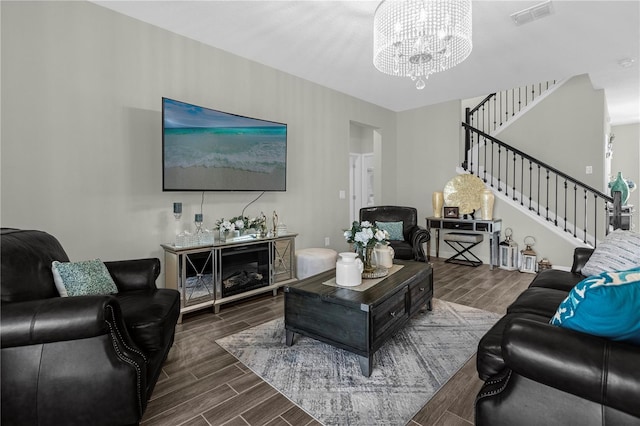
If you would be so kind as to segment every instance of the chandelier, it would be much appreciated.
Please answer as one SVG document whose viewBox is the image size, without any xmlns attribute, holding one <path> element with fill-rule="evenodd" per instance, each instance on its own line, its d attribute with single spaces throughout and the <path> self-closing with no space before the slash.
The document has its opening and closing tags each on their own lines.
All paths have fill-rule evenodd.
<svg viewBox="0 0 640 426">
<path fill-rule="evenodd" d="M 416 82 L 416 89 L 425 88 L 425 80 L 432 74 L 452 68 L 466 59 L 472 51 L 472 13 L 471 0 L 384 0 L 377 7 L 374 17 L 374 65 L 381 72 L 397 76 L 409 77 Z"/>
</svg>

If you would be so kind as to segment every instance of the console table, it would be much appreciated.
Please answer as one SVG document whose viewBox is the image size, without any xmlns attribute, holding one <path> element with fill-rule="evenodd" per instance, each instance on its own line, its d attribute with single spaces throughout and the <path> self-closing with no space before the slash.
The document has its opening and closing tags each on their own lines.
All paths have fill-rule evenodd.
<svg viewBox="0 0 640 426">
<path fill-rule="evenodd" d="M 495 266 L 499 266 L 499 241 L 502 221 L 501 219 L 483 220 L 467 219 L 426 217 L 426 227 L 429 232 L 434 228 L 436 239 L 436 257 L 439 257 L 440 229 L 456 231 L 467 231 L 477 233 L 489 234 L 490 242 L 490 259 L 489 266 L 491 270 Z M 431 238 L 427 243 L 427 251 L 430 256 L 431 250 Z"/>
<path fill-rule="evenodd" d="M 178 247 L 172 244 L 161 244 L 165 254 L 165 287 L 179 290 L 181 295 L 180 323 L 184 313 L 211 307 L 218 313 L 221 305 L 233 301 L 273 290 L 274 297 L 279 287 L 297 281 L 295 267 L 295 238 L 298 234 L 287 234 L 274 237 L 252 238 L 226 242 L 216 241 L 212 244 L 187 247 Z"/>
</svg>

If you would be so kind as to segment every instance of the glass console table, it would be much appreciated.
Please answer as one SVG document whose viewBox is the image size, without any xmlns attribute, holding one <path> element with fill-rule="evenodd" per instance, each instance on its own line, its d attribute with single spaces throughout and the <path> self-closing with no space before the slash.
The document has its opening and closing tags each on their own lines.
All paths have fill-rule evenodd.
<svg viewBox="0 0 640 426">
<path fill-rule="evenodd" d="M 221 305 L 243 298 L 270 291 L 276 296 L 278 287 L 297 281 L 295 267 L 295 238 L 298 234 L 287 234 L 275 237 L 251 238 L 224 242 L 216 241 L 212 244 L 184 247 L 178 247 L 172 244 L 162 244 L 165 254 L 165 287 L 179 290 L 181 294 L 181 304 L 180 323 L 184 313 L 211 307 L 218 313 Z"/>
<path fill-rule="evenodd" d="M 467 219 L 426 217 L 426 227 L 429 232 L 433 229 L 435 230 L 436 252 L 436 257 L 439 257 L 440 230 L 463 231 L 473 233 L 481 233 L 489 235 L 490 243 L 490 259 L 489 266 L 491 270 L 495 266 L 499 266 L 499 241 L 502 221 L 501 219 L 483 220 Z M 427 252 L 429 256 L 431 252 L 431 238 L 427 244 Z"/>
</svg>

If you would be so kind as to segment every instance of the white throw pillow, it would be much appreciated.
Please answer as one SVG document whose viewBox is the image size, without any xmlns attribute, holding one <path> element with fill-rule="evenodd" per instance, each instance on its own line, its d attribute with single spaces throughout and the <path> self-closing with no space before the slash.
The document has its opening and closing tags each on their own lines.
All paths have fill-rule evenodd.
<svg viewBox="0 0 640 426">
<path fill-rule="evenodd" d="M 616 230 L 608 234 L 603 241 L 598 245 L 585 265 L 582 269 L 582 274 L 586 276 L 597 275 L 603 272 L 622 271 L 631 269 L 640 266 L 640 234 L 631 231 L 623 230 Z"/>
</svg>

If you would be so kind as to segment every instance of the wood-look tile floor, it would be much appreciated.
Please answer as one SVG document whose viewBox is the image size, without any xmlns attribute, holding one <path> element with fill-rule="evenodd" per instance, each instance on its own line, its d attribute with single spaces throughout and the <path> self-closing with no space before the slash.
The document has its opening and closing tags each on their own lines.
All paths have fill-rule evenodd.
<svg viewBox="0 0 640 426">
<path fill-rule="evenodd" d="M 316 421 L 256 375 L 215 343 L 217 339 L 274 319 L 283 315 L 283 295 L 280 290 L 275 298 L 270 292 L 232 305 L 224 305 L 217 315 L 208 310 L 186 316 L 182 323 L 177 326 L 174 345 L 171 350 L 144 416 L 142 425 L 194 426 L 223 425 L 233 426 L 250 425 L 286 426 L 319 425 Z M 496 269 L 490 271 L 486 264 L 476 268 L 444 263 L 443 259 L 431 258 L 434 269 L 434 292 L 436 298 L 502 314 L 508 306 L 531 282 L 534 275 Z M 474 399 L 482 383 L 477 377 L 474 357 L 465 364 L 415 416 L 407 425 L 469 426 L 473 424 Z"/>
</svg>

